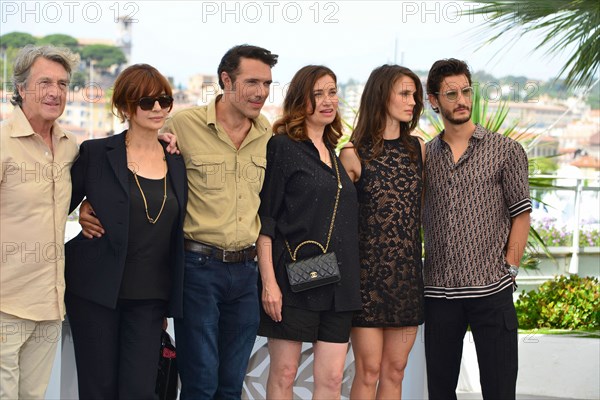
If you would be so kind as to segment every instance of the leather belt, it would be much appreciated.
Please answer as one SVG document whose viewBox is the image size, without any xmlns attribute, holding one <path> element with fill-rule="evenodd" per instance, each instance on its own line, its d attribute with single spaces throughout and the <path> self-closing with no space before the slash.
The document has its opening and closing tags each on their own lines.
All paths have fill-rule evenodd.
<svg viewBox="0 0 600 400">
<path fill-rule="evenodd" d="M 191 240 L 185 239 L 184 244 L 185 250 L 209 256 L 222 262 L 227 263 L 238 263 L 256 259 L 257 254 L 255 245 L 238 251 L 232 251 L 224 250 L 211 246 Z"/>
</svg>

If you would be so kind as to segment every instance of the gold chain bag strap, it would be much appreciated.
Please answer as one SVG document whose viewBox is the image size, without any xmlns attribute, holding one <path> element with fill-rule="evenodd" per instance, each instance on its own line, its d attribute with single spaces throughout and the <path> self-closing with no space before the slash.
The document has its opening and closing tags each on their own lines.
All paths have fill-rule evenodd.
<svg viewBox="0 0 600 400">
<path fill-rule="evenodd" d="M 334 154 L 330 152 L 335 168 L 337 183 L 337 192 L 330 226 L 325 247 L 320 243 L 313 240 L 308 240 L 301 243 L 292 251 L 287 240 L 284 241 L 292 260 L 292 262 L 286 264 L 286 269 L 292 292 L 299 292 L 340 281 L 341 278 L 337 259 L 334 252 L 327 252 L 331 237 L 337 212 L 342 185 L 338 165 Z M 297 260 L 297 254 L 299 249 L 306 244 L 313 244 L 318 246 L 321 250 L 323 254 L 301 260 Z"/>
</svg>

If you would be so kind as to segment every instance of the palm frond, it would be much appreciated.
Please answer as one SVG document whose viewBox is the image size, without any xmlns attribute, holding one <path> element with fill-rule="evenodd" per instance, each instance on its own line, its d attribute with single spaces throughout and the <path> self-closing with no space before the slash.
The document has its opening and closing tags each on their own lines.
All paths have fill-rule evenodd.
<svg viewBox="0 0 600 400">
<path fill-rule="evenodd" d="M 565 82 L 568 87 L 587 87 L 591 85 L 599 71 L 600 65 L 600 4 L 595 0 L 547 0 L 541 1 L 531 0 L 527 1 L 517 0 L 504 1 L 490 0 L 471 0 L 479 4 L 461 13 L 465 15 L 482 15 L 486 17 L 486 21 L 481 25 L 478 33 L 484 33 L 483 46 L 497 40 L 501 37 L 506 41 L 506 33 L 511 30 L 514 34 L 509 42 L 515 42 L 525 35 L 533 33 L 544 36 L 533 49 L 537 50 L 545 49 L 546 54 L 552 56 L 562 55 L 567 51 L 571 55 L 560 69 L 559 76 L 566 74 Z"/>
</svg>

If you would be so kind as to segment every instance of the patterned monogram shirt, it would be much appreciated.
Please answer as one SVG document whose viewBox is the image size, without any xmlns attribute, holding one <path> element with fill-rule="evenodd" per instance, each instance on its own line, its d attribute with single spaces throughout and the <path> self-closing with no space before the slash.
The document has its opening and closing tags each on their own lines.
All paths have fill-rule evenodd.
<svg viewBox="0 0 600 400">
<path fill-rule="evenodd" d="M 424 280 L 426 297 L 450 298 L 482 297 L 496 293 L 513 284 L 505 262 L 506 247 L 511 226 L 511 218 L 531 210 L 528 181 L 528 163 L 526 154 L 520 143 L 477 125 L 465 152 L 455 164 L 450 145 L 443 140 L 444 131 L 426 145 L 426 178 L 424 212 L 423 217 L 425 252 Z"/>
</svg>

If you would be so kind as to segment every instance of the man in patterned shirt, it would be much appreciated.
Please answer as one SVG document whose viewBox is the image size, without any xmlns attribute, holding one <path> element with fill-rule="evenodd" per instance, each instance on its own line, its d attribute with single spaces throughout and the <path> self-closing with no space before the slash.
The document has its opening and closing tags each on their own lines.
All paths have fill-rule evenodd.
<svg viewBox="0 0 600 400">
<path fill-rule="evenodd" d="M 426 146 L 426 180 L 423 222 L 425 234 L 425 343 L 429 399 L 455 399 L 465 333 L 469 325 L 475 341 L 479 365 L 483 398 L 515 399 L 518 363 L 517 358 L 517 318 L 512 297 L 515 279 L 528 237 L 531 207 L 528 183 L 528 163 L 525 151 L 517 142 L 473 123 L 471 117 L 473 91 L 470 70 L 465 62 L 454 59 L 436 61 L 430 70 L 427 82 L 428 97 L 434 111 L 440 114 L 444 124 L 444 130 Z"/>
</svg>

